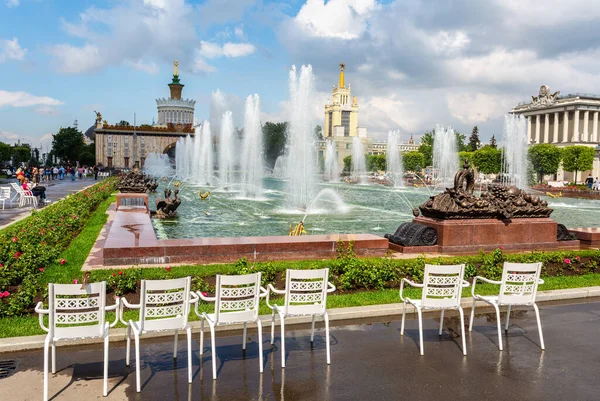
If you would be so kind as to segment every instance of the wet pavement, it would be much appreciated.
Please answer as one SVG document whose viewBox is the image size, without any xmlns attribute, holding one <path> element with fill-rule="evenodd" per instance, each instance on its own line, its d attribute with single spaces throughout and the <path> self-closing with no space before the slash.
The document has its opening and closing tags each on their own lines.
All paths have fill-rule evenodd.
<svg viewBox="0 0 600 401">
<path fill-rule="evenodd" d="M 460 347 L 458 317 L 446 317 L 444 335 L 438 336 L 439 315 L 424 315 L 424 356 L 419 356 L 417 320 L 407 320 L 406 336 L 400 337 L 400 321 L 344 325 L 331 327 L 331 366 L 326 365 L 325 347 L 321 322 L 316 333 L 314 347 L 310 346 L 310 329 L 302 328 L 286 331 L 286 369 L 281 369 L 279 330 L 273 349 L 268 343 L 269 327 L 264 328 L 265 373 L 259 374 L 256 334 L 250 331 L 247 350 L 244 356 L 241 347 L 241 335 L 217 338 L 217 365 L 219 377 L 213 382 L 210 359 L 209 336 L 205 336 L 205 352 L 201 361 L 198 351 L 199 333 L 193 333 L 193 384 L 187 384 L 187 360 L 184 336 L 180 337 L 178 358 L 175 363 L 172 357 L 172 340 L 141 340 L 141 365 L 142 393 L 135 393 L 135 374 L 133 353 L 131 369 L 125 367 L 125 344 L 110 345 L 109 394 L 107 400 L 434 400 L 600 400 L 599 370 L 600 366 L 600 302 L 591 303 L 552 305 L 541 305 L 541 314 L 547 351 L 540 351 L 534 310 L 513 311 L 508 335 L 503 338 L 505 351 L 498 351 L 494 316 L 486 313 L 477 315 L 472 333 L 466 333 L 468 356 L 463 357 Z M 102 399 L 102 345 L 83 347 L 57 347 L 57 374 L 49 377 L 50 396 L 57 400 Z M 0 400 L 38 400 L 42 394 L 42 350 L 0 354 L 0 360 L 15 359 L 18 364 L 16 374 L 0 380 Z"/>
</svg>

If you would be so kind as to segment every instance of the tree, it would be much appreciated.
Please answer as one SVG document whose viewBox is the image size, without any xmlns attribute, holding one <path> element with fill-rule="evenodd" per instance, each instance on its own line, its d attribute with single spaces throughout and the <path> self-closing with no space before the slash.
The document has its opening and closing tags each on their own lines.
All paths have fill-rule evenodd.
<svg viewBox="0 0 600 401">
<path fill-rule="evenodd" d="M 403 153 L 402 157 L 403 163 L 404 171 L 421 172 L 421 171 L 425 165 L 425 156 L 421 152 L 417 151 L 411 151 L 409 152 Z"/>
<path fill-rule="evenodd" d="M 531 145 L 528 150 L 528 157 L 531 163 L 533 171 L 537 174 L 537 182 L 541 183 L 544 175 L 552 174 L 556 174 L 560 165 L 561 159 L 561 149 L 556 146 L 549 144 L 537 144 L 535 145 Z"/>
<path fill-rule="evenodd" d="M 367 155 L 366 158 L 366 167 L 367 171 L 385 171 L 386 169 L 386 155 L 382 154 L 383 155 Z"/>
<path fill-rule="evenodd" d="M 31 155 L 31 150 L 29 146 L 21 144 L 23 145 L 14 145 L 11 149 L 11 157 L 14 165 L 17 166 L 22 164 L 20 163 L 25 163 L 29 162 Z"/>
<path fill-rule="evenodd" d="M 489 146 L 495 149 L 497 148 L 497 142 L 495 138 L 495 135 L 491 135 L 493 136 L 491 137 Z"/>
<path fill-rule="evenodd" d="M 120 120 L 118 124 L 117 122 L 117 126 L 130 126 L 130 123 L 129 122 L 125 120 L 121 120 L 121 122 Z"/>
<path fill-rule="evenodd" d="M 343 169 L 343 173 L 349 174 L 351 170 L 352 160 L 352 156 L 350 155 L 351 156 L 346 156 L 343 160 L 344 165 Z"/>
<path fill-rule="evenodd" d="M 577 146 L 571 146 L 565 147 L 562 151 L 562 156 L 563 168 L 565 171 L 574 172 L 574 180 L 577 184 L 577 173 L 580 171 L 591 170 L 593 167 L 593 163 L 595 152 L 594 148 L 585 146 L 575 145 Z"/>
<path fill-rule="evenodd" d="M 502 152 L 495 148 L 490 145 L 487 145 L 478 150 L 473 152 L 472 159 L 473 164 L 477 169 L 480 173 L 487 174 L 497 174 L 501 171 L 502 161 Z"/>
<path fill-rule="evenodd" d="M 92 143 L 88 145 L 85 145 L 83 150 L 80 154 L 79 159 L 80 164 L 83 165 L 88 166 L 92 166 L 96 164 L 95 151 L 95 143 Z"/>
<path fill-rule="evenodd" d="M 6 163 L 10 161 L 11 151 L 11 146 L 3 142 L 0 142 L 0 161 L 2 164 Z"/>
<path fill-rule="evenodd" d="M 273 168 L 278 157 L 284 154 L 286 141 L 288 122 L 280 123 L 267 122 L 262 126 L 263 134 L 263 142 L 265 154 L 265 160 L 268 165 Z"/>
<path fill-rule="evenodd" d="M 474 126 L 471 134 L 469 138 L 469 142 L 468 145 L 469 151 L 474 152 L 480 148 L 481 146 L 481 142 L 479 138 L 478 131 L 478 127 Z"/>
<path fill-rule="evenodd" d="M 473 156 L 473 152 L 467 151 L 461 151 L 458 153 L 459 159 L 459 166 L 457 166 L 457 168 L 462 169 L 463 164 L 464 164 L 467 159 L 471 162 L 472 162 Z"/>
<path fill-rule="evenodd" d="M 433 165 L 433 148 L 434 140 L 433 131 L 429 131 L 424 133 L 421 138 L 421 143 L 418 150 L 424 157 L 424 167 Z"/>
<path fill-rule="evenodd" d="M 83 133 L 80 131 L 72 127 L 65 128 L 61 128 L 57 134 L 53 135 L 52 152 L 55 156 L 61 159 L 64 163 L 72 165 L 79 161 L 80 155 L 84 151 L 85 147 Z"/>
<path fill-rule="evenodd" d="M 466 144 L 465 145 L 466 136 L 457 131 L 455 131 L 457 150 L 460 152 L 465 151 L 469 151 L 470 147 Z"/>
</svg>

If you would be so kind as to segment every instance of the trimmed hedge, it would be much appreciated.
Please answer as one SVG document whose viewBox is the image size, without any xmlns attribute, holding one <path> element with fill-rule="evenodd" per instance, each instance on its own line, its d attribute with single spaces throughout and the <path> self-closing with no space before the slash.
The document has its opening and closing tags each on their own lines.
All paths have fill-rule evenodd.
<svg viewBox="0 0 600 401">
<path fill-rule="evenodd" d="M 39 284 L 40 278 L 46 268 L 55 263 L 65 263 L 57 259 L 61 253 L 80 232 L 97 206 L 115 191 L 116 178 L 109 178 L 87 189 L 68 196 L 63 200 L 39 210 L 33 210 L 32 215 L 0 231 L 0 317 L 24 315 L 33 307 L 34 300 L 43 291 Z"/>
</svg>

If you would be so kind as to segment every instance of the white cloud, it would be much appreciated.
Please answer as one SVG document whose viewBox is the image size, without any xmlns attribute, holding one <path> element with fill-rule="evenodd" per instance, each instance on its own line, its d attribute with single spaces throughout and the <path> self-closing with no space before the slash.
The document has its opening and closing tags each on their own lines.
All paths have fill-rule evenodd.
<svg viewBox="0 0 600 401">
<path fill-rule="evenodd" d="M 448 106 L 452 115 L 461 122 L 466 124 L 473 125 L 503 116 L 509 110 L 519 101 L 518 97 L 506 95 L 502 95 L 479 93 L 450 93 L 447 97 Z"/>
<path fill-rule="evenodd" d="M 63 104 L 63 102 L 50 97 L 42 96 L 38 96 L 32 95 L 28 93 L 20 91 L 16 92 L 12 92 L 0 90 L 0 107 L 6 106 L 19 107 L 44 106 L 58 106 Z"/>
<path fill-rule="evenodd" d="M 199 55 L 209 59 L 224 57 L 233 58 L 246 56 L 253 53 L 257 50 L 254 45 L 247 43 L 236 43 L 228 42 L 222 45 L 213 42 L 201 41 L 199 51 Z"/>
<path fill-rule="evenodd" d="M 8 8 L 17 7 L 19 6 L 20 2 L 20 0 L 6 0 L 6 5 Z"/>
<path fill-rule="evenodd" d="M 330 0 L 326 2 L 323 0 L 308 0 L 302 7 L 295 18 L 295 23 L 303 30 L 305 34 L 320 37 L 347 39 L 355 39 L 361 36 L 367 28 L 366 21 L 370 13 L 376 6 L 375 0 Z"/>
<path fill-rule="evenodd" d="M 42 105 L 34 109 L 35 112 L 42 115 L 46 115 L 50 116 L 54 115 L 58 115 L 62 112 L 56 107 L 54 107 L 46 105 Z"/>
<path fill-rule="evenodd" d="M 156 74 L 159 72 L 159 68 L 157 64 L 154 62 L 150 62 L 148 63 L 141 60 L 131 61 L 127 60 L 126 59 L 125 64 L 134 68 L 141 71 L 145 72 L 149 74 Z"/>
<path fill-rule="evenodd" d="M 445 31 L 441 31 L 430 37 L 430 45 L 437 54 L 454 54 L 466 48 L 470 42 L 470 38 L 465 32 L 459 31 L 451 32 Z"/>
<path fill-rule="evenodd" d="M 16 37 L 11 40 L 0 40 L 0 64 L 8 60 L 23 60 L 28 49 L 21 48 Z"/>
<path fill-rule="evenodd" d="M 216 71 L 215 67 L 207 63 L 201 56 L 202 55 L 197 55 L 195 59 L 194 60 L 192 67 L 192 71 L 195 73 L 208 73 Z"/>
<path fill-rule="evenodd" d="M 234 30 L 235 36 L 239 39 L 243 41 L 246 41 L 246 36 L 243 30 L 243 24 L 240 25 L 235 27 Z"/>
<path fill-rule="evenodd" d="M 26 143 L 34 147 L 46 147 L 48 150 L 52 144 L 53 134 L 49 133 L 43 135 L 38 137 L 34 137 L 29 135 L 22 134 L 18 134 L 13 132 L 0 130 L 0 141 L 10 144 L 15 144 L 20 141 L 22 143 Z"/>
<path fill-rule="evenodd" d="M 61 72 L 65 73 L 74 74 L 86 72 L 97 71 L 105 65 L 105 59 L 100 55 L 100 50 L 97 46 L 89 44 L 79 47 L 67 44 L 54 45 L 50 50 L 49 53 L 54 56 Z"/>
</svg>

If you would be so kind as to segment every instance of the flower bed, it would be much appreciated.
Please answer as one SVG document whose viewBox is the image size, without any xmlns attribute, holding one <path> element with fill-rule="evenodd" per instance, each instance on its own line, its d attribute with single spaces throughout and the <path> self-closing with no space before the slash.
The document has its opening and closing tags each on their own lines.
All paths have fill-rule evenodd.
<svg viewBox="0 0 600 401">
<path fill-rule="evenodd" d="M 43 290 L 39 284 L 40 278 L 47 267 L 54 263 L 64 264 L 69 262 L 58 259 L 60 252 L 67 248 L 72 239 L 77 236 L 96 207 L 114 192 L 117 178 L 109 178 L 87 189 L 74 194 L 39 211 L 33 210 L 31 216 L 8 227 L 0 232 L 0 294 L 0 317 L 21 315 L 31 311 L 34 300 Z"/>
</svg>

